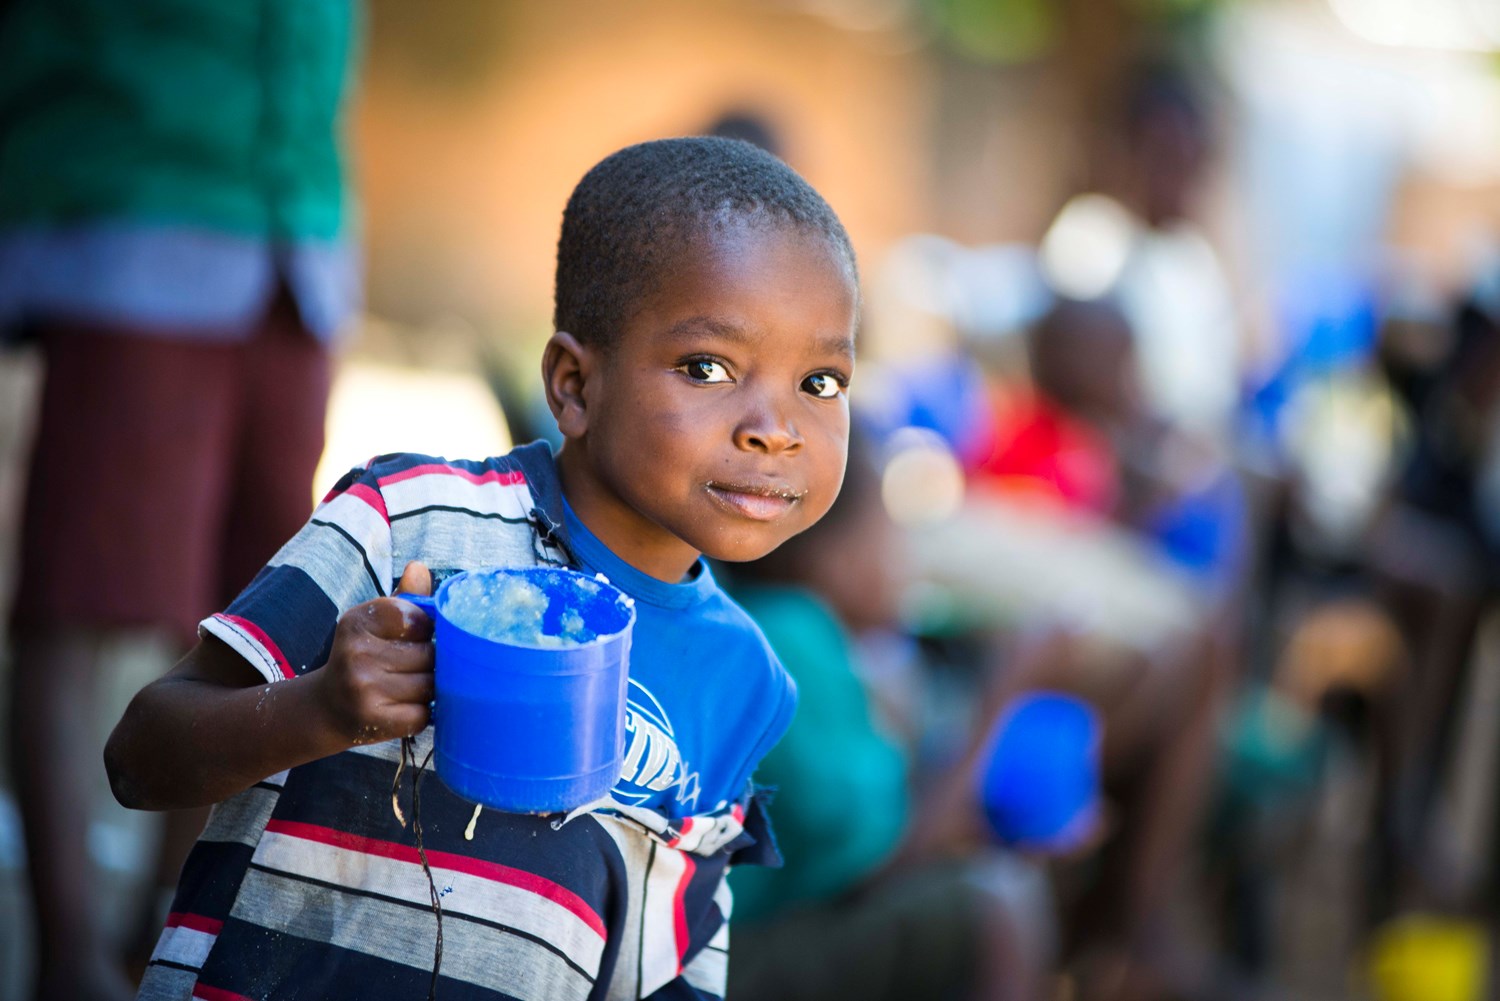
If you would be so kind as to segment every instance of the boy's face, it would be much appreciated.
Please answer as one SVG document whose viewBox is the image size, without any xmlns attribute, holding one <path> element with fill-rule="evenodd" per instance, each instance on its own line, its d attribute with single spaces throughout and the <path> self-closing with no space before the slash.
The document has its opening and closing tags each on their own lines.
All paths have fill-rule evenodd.
<svg viewBox="0 0 1500 1001">
<path fill-rule="evenodd" d="M 619 556 L 651 575 L 675 582 L 701 553 L 732 562 L 758 558 L 823 517 L 836 496 L 843 477 L 849 425 L 847 385 L 852 372 L 856 292 L 839 255 L 825 238 L 791 229 L 741 226 L 719 234 L 680 258 L 665 276 L 661 288 L 617 334 L 611 349 L 580 348 L 566 335 L 555 335 L 545 367 L 553 410 L 567 439 L 560 460 L 564 489 L 580 518 Z M 577 361 L 556 364 L 559 343 L 568 344 Z"/>
</svg>

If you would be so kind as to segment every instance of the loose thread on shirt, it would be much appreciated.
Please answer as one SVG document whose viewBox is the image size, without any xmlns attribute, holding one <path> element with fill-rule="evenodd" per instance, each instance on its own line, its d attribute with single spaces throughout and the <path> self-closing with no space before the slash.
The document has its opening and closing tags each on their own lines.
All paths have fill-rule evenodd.
<svg viewBox="0 0 1500 1001">
<path fill-rule="evenodd" d="M 407 821 L 399 801 L 400 784 L 406 763 L 409 742 L 411 738 L 403 738 L 402 752 L 398 760 L 398 766 L 393 781 L 391 792 L 391 804 L 394 815 L 401 827 L 405 829 L 407 825 Z"/>
<path fill-rule="evenodd" d="M 529 512 L 528 520 L 534 536 L 534 551 L 539 563 L 559 567 L 570 567 L 577 564 L 562 537 L 560 527 L 554 523 L 541 508 L 534 508 Z"/>
<path fill-rule="evenodd" d="M 428 1001 L 435 1001 L 443 950 L 443 921 L 440 897 L 425 850 L 420 812 L 420 783 L 432 758 L 434 748 L 430 748 L 420 764 L 416 764 L 413 738 L 407 737 L 402 740 L 401 757 L 397 772 L 397 783 L 406 765 L 410 764 L 414 773 L 411 800 L 411 820 L 417 850 L 422 867 L 429 884 L 430 898 L 437 925 L 434 952 L 433 966 L 429 989 Z M 397 817 L 401 816 L 398 808 Z"/>
</svg>

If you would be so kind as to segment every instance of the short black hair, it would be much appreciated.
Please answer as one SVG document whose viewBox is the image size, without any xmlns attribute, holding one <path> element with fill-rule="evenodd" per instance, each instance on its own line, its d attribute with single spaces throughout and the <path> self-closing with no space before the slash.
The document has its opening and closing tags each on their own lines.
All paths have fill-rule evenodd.
<svg viewBox="0 0 1500 1001">
<path fill-rule="evenodd" d="M 616 332 L 660 286 L 665 271 L 688 249 L 734 224 L 792 227 L 825 237 L 847 264 L 850 280 L 858 285 L 854 253 L 845 229 L 829 205 L 805 180 L 781 160 L 745 141 L 714 137 L 689 137 L 653 141 L 626 147 L 596 164 L 575 187 L 564 212 L 558 248 L 554 306 L 554 329 L 571 333 L 583 344 L 609 346 Z"/>
</svg>

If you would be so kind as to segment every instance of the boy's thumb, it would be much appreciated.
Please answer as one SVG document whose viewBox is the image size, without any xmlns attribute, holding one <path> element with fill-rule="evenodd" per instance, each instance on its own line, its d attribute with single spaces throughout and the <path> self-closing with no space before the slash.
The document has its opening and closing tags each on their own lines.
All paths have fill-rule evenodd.
<svg viewBox="0 0 1500 1001">
<path fill-rule="evenodd" d="M 418 561 L 410 561 L 405 566 L 397 587 L 397 593 L 405 593 L 421 595 L 430 595 L 432 591 L 432 578 L 429 569 L 422 563 Z"/>
</svg>

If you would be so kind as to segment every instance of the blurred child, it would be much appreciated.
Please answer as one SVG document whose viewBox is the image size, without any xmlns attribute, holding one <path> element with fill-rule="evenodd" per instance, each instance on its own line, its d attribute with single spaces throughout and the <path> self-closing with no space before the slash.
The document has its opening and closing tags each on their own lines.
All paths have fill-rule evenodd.
<svg viewBox="0 0 1500 1001">
<path fill-rule="evenodd" d="M 833 210 L 785 164 L 741 141 L 679 138 L 633 146 L 604 159 L 577 185 L 564 214 L 557 264 L 555 331 L 542 358 L 545 394 L 566 442 L 556 457 L 541 443 L 477 462 L 389 454 L 347 474 L 303 529 L 224 613 L 203 620 L 199 645 L 164 679 L 141 691 L 114 732 L 105 757 L 120 802 L 142 809 L 217 802 L 212 820 L 190 859 L 140 997 L 392 997 L 497 998 L 685 998 L 723 995 L 727 956 L 728 864 L 775 858 L 750 772 L 790 723 L 796 691 L 757 629 L 718 587 L 701 554 L 732 561 L 758 558 L 821 518 L 837 494 L 845 459 L 857 289 L 853 250 Z M 637 601 L 626 728 L 664 742 L 653 774 L 627 767 L 607 806 L 570 819 L 484 813 L 436 782 L 427 784 L 420 804 L 423 847 L 391 808 L 403 738 L 414 737 L 418 758 L 428 750 L 433 658 L 428 618 L 392 593 L 422 592 L 459 569 L 556 561 L 604 574 Z"/>
<path fill-rule="evenodd" d="M 1014 694 L 1042 687 L 1086 699 L 1104 718 L 1103 768 L 1113 823 L 1086 894 L 1074 894 L 1063 922 L 1084 998 L 1128 982 L 1132 991 L 1192 990 L 1202 962 L 1174 927 L 1173 897 L 1209 802 L 1217 724 L 1236 678 L 1235 637 L 1247 546 L 1244 501 L 1233 471 L 1201 437 L 1165 422 L 1144 405 L 1132 326 L 1109 300 L 1062 300 L 1040 321 L 1027 338 L 1033 394 L 1004 418 L 959 517 L 921 532 L 925 578 L 948 588 L 967 616 L 1019 634 L 1060 632 L 1063 638 L 1008 669 L 997 684 Z"/>
<path fill-rule="evenodd" d="M 1500 421 L 1500 303 L 1478 293 L 1459 305 L 1452 318 L 1451 347 L 1411 397 L 1415 426 L 1407 457 L 1370 531 L 1367 559 L 1381 602 L 1399 625 L 1413 668 L 1385 690 L 1377 705 L 1379 751 L 1383 758 L 1370 918 L 1381 921 L 1407 906 L 1430 906 L 1447 893 L 1435 840 L 1437 793 L 1453 756 L 1464 693 L 1475 662 L 1474 649 L 1483 619 L 1500 589 Z M 1500 864 L 1495 864 L 1493 880 L 1500 881 Z"/>
</svg>

